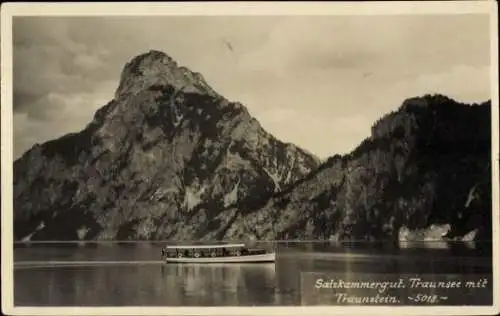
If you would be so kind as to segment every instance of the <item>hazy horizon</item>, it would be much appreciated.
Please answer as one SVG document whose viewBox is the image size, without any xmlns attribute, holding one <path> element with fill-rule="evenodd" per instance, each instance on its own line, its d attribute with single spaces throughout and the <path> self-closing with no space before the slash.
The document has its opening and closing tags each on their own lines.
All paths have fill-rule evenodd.
<svg viewBox="0 0 500 316">
<path fill-rule="evenodd" d="M 443 94 L 460 102 L 479 103 L 490 99 L 490 32 L 488 15 L 448 15 L 360 16 L 331 16 L 313 17 L 301 16 L 233 17 L 229 16 L 167 17 L 19 17 L 13 18 L 14 124 L 14 159 L 34 145 L 83 129 L 92 118 L 96 110 L 112 100 L 123 66 L 135 56 L 153 49 L 163 51 L 183 66 L 202 74 L 209 85 L 229 100 L 242 102 L 266 130 L 282 141 L 293 143 L 323 159 L 350 151 L 369 135 L 372 124 L 383 115 L 397 109 L 405 99 L 428 94 Z"/>
</svg>

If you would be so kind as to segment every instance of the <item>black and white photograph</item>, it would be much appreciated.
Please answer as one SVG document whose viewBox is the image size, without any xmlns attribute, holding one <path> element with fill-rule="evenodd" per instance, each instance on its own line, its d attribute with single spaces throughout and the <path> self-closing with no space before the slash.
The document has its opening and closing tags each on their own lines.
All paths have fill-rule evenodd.
<svg viewBox="0 0 500 316">
<path fill-rule="evenodd" d="M 146 315 L 200 314 L 223 315 L 325 313 L 371 314 L 403 307 L 399 312 L 493 314 L 499 312 L 498 253 L 499 224 L 498 50 L 497 5 L 494 1 L 418 2 L 272 3 L 127 3 L 2 4 L 2 311 L 9 314 L 83 315 L 120 314 Z"/>
</svg>

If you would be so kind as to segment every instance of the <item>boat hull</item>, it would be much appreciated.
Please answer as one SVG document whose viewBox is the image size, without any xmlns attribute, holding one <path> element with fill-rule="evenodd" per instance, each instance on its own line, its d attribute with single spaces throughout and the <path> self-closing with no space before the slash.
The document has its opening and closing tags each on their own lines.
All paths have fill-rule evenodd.
<svg viewBox="0 0 500 316">
<path fill-rule="evenodd" d="M 271 262 L 275 262 L 276 258 L 276 253 L 265 253 L 267 254 L 251 255 L 237 256 L 215 257 L 201 257 L 197 258 L 187 257 L 175 257 L 167 258 L 164 260 L 168 263 L 256 263 Z"/>
</svg>

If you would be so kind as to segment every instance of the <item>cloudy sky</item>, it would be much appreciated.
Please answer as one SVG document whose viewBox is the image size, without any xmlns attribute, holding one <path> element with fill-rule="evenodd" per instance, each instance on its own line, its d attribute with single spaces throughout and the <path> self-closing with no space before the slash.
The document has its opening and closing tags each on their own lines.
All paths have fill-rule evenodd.
<svg viewBox="0 0 500 316">
<path fill-rule="evenodd" d="M 382 115 L 397 108 L 405 98 L 430 93 L 441 93 L 465 102 L 480 102 L 490 98 L 489 69 L 490 65 L 489 22 L 487 15 L 431 15 L 409 16 L 401 16 L 225 17 L 70 17 L 15 17 L 13 22 L 14 92 L 14 157 L 18 157 L 34 144 L 80 130 L 88 123 L 96 110 L 112 99 L 123 65 L 135 56 L 151 49 L 164 51 L 184 66 L 201 73 L 212 87 L 230 100 L 242 102 L 267 130 L 282 140 L 292 142 L 323 158 L 338 153 L 347 153 L 369 134 L 370 126 Z M 227 49 L 226 42 L 230 42 L 233 50 Z"/>
</svg>

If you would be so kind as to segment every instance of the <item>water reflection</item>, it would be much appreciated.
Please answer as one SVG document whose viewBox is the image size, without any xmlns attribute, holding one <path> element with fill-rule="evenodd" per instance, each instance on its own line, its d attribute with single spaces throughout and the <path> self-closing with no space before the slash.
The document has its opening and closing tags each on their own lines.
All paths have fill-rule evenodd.
<svg viewBox="0 0 500 316">
<path fill-rule="evenodd" d="M 341 278 L 350 279 L 365 275 L 375 279 L 388 275 L 426 274 L 432 278 L 440 278 L 442 274 L 471 278 L 479 274 L 490 275 L 492 268 L 490 246 L 482 247 L 471 246 L 463 243 L 450 243 L 446 248 L 414 245 L 401 248 L 393 245 L 358 243 L 339 245 L 335 243 L 311 243 L 289 242 L 284 244 L 268 243 L 257 243 L 255 247 L 277 248 L 277 262 L 269 264 L 165 264 L 158 260 L 162 244 L 133 243 L 113 244 L 93 244 L 89 246 L 60 247 L 56 245 L 16 248 L 14 253 L 16 265 L 14 279 L 14 299 L 16 305 L 25 306 L 178 306 L 207 306 L 298 305 L 304 301 L 305 293 L 310 290 L 303 282 L 303 277 L 308 273 L 334 273 Z M 473 299 L 474 291 L 461 293 Z M 46 261 L 62 261 L 59 265 Z"/>
<path fill-rule="evenodd" d="M 435 249 L 448 249 L 449 247 L 449 242 L 445 241 L 432 241 L 428 242 L 416 241 L 400 241 L 398 246 L 402 249 L 420 248 Z"/>
<path fill-rule="evenodd" d="M 139 265 L 86 267 L 62 267 L 23 269 L 17 269 L 15 273 L 15 294 L 16 305 L 29 305 L 62 306 L 81 305 L 87 306 L 142 305 L 162 306 L 167 305 L 197 305 L 201 306 L 222 305 L 276 305 L 274 293 L 275 287 L 275 268 L 273 264 L 191 265 L 174 264 L 162 265 Z M 32 286 L 35 279 L 38 286 Z"/>
<path fill-rule="evenodd" d="M 162 277 L 167 287 L 172 290 L 172 294 L 176 296 L 174 300 L 179 305 L 200 305 L 204 306 L 215 305 L 251 305 L 255 304 L 266 305 L 273 304 L 274 291 L 275 285 L 275 264 L 204 264 L 168 264 L 161 267 L 161 271 Z M 256 292 L 255 289 L 261 289 Z"/>
</svg>

